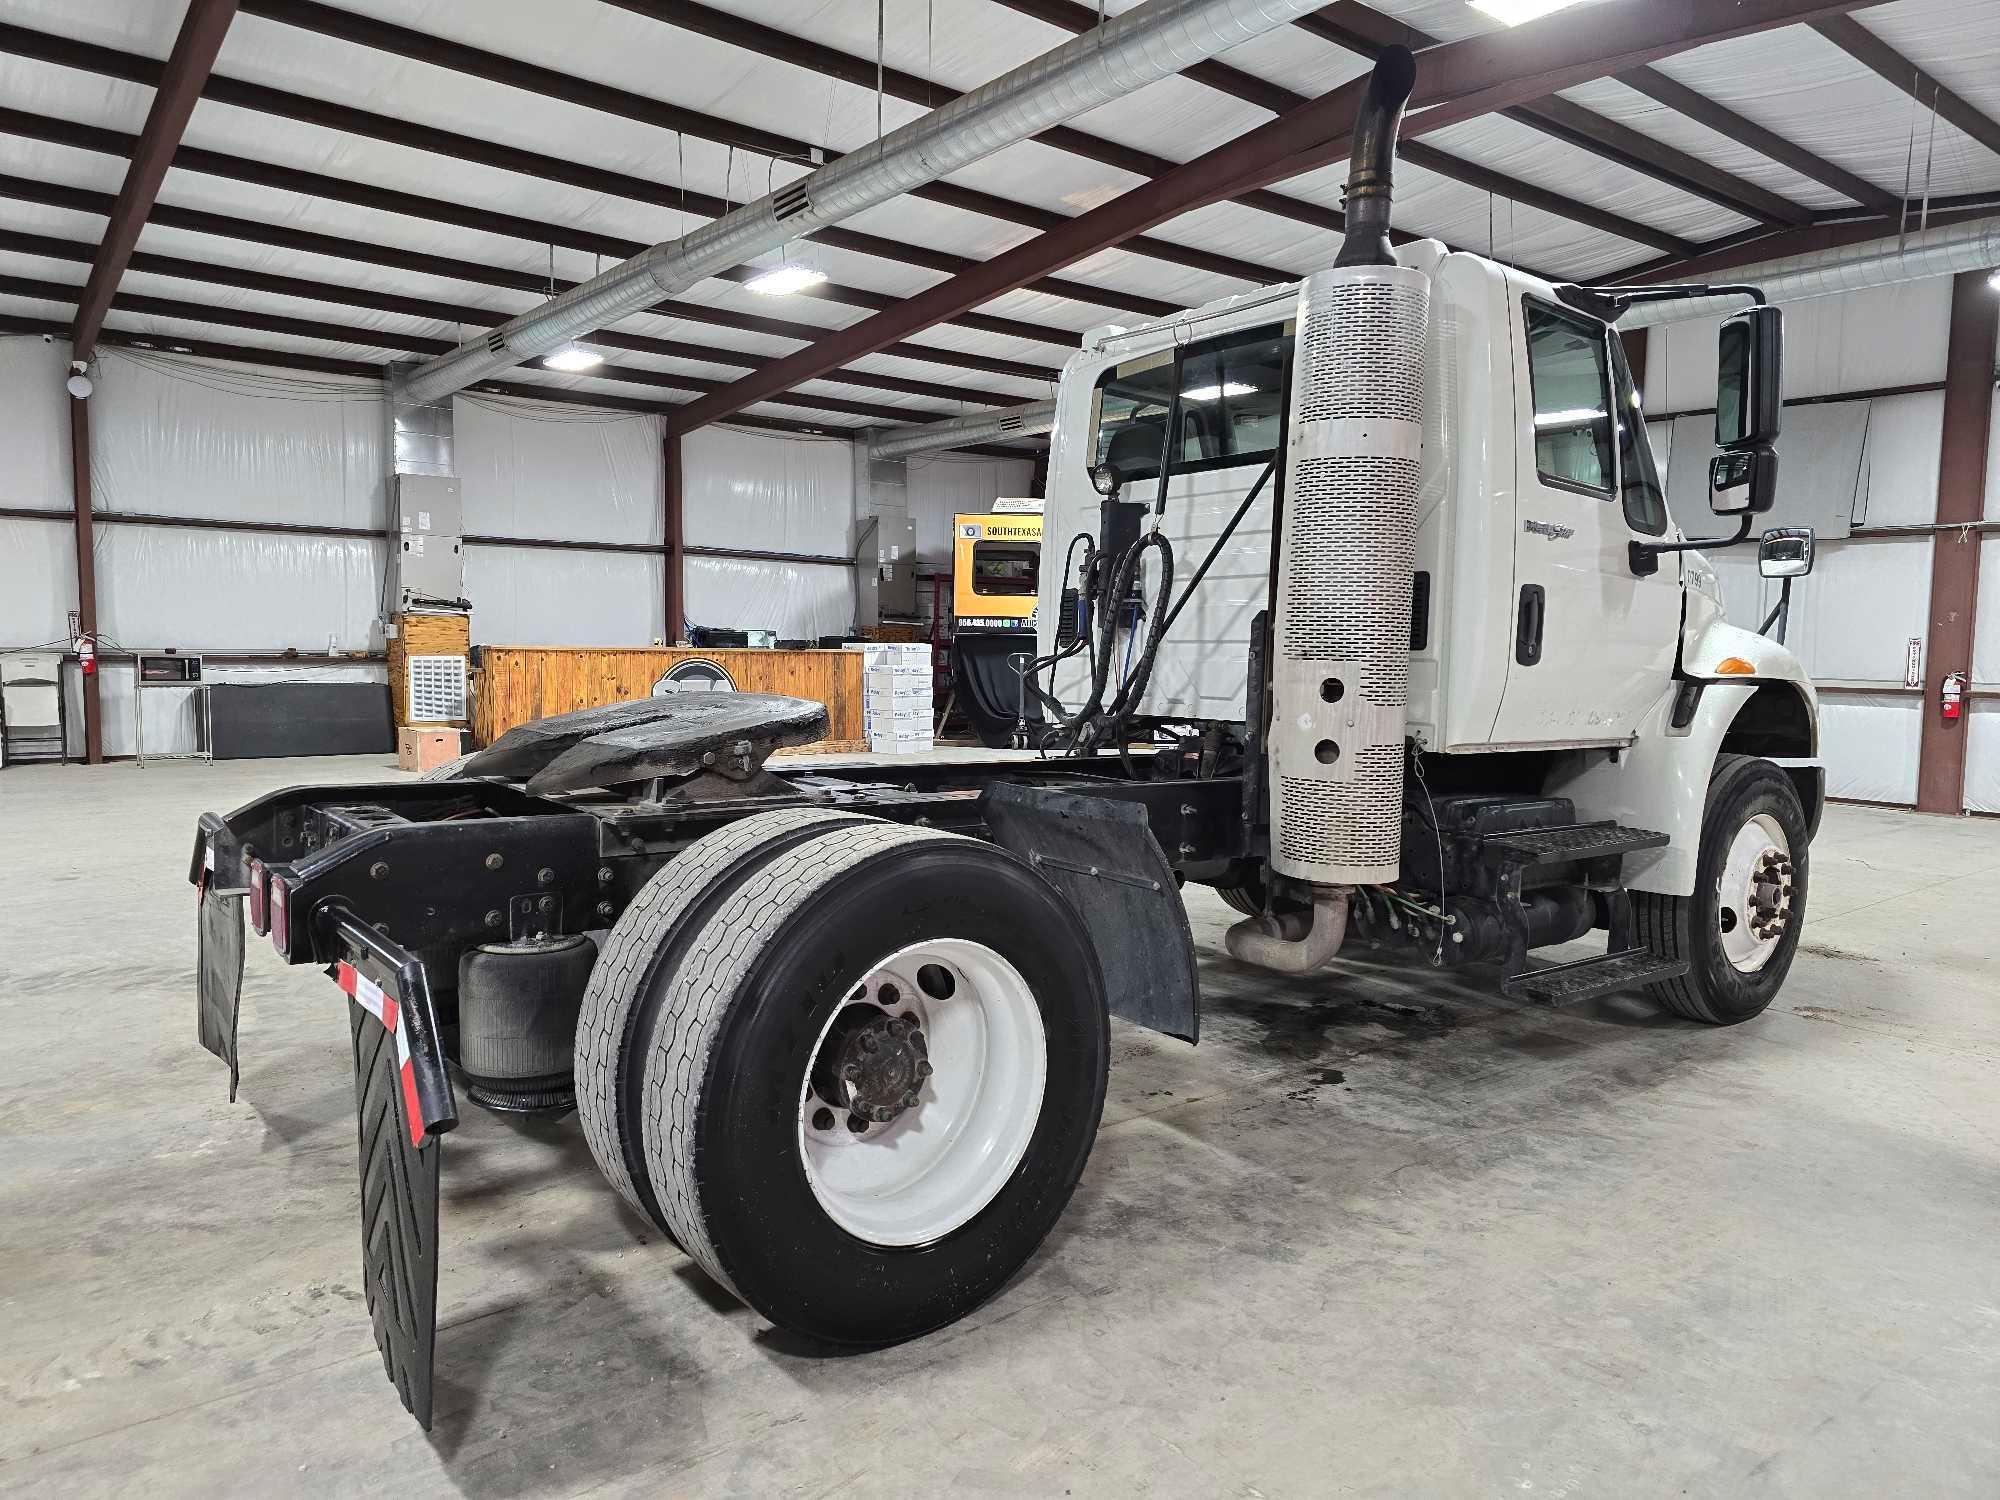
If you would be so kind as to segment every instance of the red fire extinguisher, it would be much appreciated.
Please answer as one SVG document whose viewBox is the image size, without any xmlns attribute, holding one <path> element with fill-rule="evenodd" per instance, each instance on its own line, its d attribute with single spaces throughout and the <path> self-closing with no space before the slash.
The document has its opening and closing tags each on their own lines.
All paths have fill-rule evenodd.
<svg viewBox="0 0 2000 1500">
<path fill-rule="evenodd" d="M 84 635 L 79 638 L 77 649 L 80 672 L 86 677 L 94 675 L 96 671 L 96 650 L 94 636 Z"/>
<path fill-rule="evenodd" d="M 1942 720 L 1947 723 L 1958 722 L 1962 716 L 1966 677 L 1963 672 L 1952 672 L 1945 675 L 1941 685 L 1940 707 Z"/>
</svg>

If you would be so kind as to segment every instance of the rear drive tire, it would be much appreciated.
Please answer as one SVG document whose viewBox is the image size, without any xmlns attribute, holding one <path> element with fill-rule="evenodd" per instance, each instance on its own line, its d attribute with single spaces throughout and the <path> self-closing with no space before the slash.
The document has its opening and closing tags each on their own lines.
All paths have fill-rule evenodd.
<svg viewBox="0 0 2000 1500">
<path fill-rule="evenodd" d="M 1080 921 L 1045 882 L 1004 849 L 949 833 L 875 824 L 830 830 L 790 849 L 738 884 L 686 948 L 646 1039 L 644 1149 L 654 1195 L 676 1240 L 719 1282 L 779 1327 L 837 1344 L 880 1345 L 914 1337 L 955 1320 L 992 1295 L 1021 1267 L 1058 1219 L 1087 1161 L 1102 1109 L 1109 1048 L 1099 965 Z"/>
<path fill-rule="evenodd" d="M 875 821 L 856 813 L 814 809 L 792 809 L 759 814 L 722 827 L 701 838 L 654 874 L 613 925 L 587 986 L 577 1024 L 574 1069 L 578 1113 L 589 1148 L 605 1178 L 633 1209 L 665 1230 L 644 1164 L 640 1123 L 645 1043 L 632 1050 L 633 1036 L 650 1031 L 651 1016 L 689 942 L 739 882 L 790 847 L 834 827 Z"/>
<path fill-rule="evenodd" d="M 1638 938 L 1653 954 L 1690 961 L 1687 975 L 1649 987 L 1674 1014 L 1716 1025 L 1736 1024 L 1760 1014 L 1778 993 L 1793 961 L 1802 929 L 1807 894 L 1808 834 L 1804 813 L 1791 778 L 1769 761 L 1741 755 L 1719 755 L 1707 796 L 1693 895 L 1686 897 L 1633 893 Z"/>
</svg>

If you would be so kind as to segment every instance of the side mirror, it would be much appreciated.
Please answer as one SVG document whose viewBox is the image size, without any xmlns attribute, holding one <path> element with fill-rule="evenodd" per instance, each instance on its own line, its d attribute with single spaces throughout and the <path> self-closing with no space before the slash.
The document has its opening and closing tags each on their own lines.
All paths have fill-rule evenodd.
<svg viewBox="0 0 2000 1500">
<path fill-rule="evenodd" d="M 1710 463 L 1711 510 L 1718 515 L 1762 514 L 1770 510 L 1775 501 L 1778 472 L 1778 455 L 1769 446 L 1721 452 Z"/>
<path fill-rule="evenodd" d="M 1764 532 L 1760 538 L 1758 559 L 1760 575 L 1766 578 L 1787 579 L 1809 575 L 1814 565 L 1816 548 L 1816 534 L 1812 528 L 1774 528 Z"/>
<path fill-rule="evenodd" d="M 1772 444 L 1780 433 L 1782 406 L 1782 312 L 1776 307 L 1758 306 L 1733 316 L 1723 324 L 1719 334 L 1718 389 L 1715 429 L 1715 445 L 1724 451 Z"/>
</svg>

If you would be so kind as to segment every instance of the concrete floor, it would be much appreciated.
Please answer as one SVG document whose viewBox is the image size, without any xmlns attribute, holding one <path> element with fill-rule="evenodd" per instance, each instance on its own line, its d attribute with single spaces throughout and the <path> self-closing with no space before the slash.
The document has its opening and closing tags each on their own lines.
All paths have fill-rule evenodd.
<svg viewBox="0 0 2000 1500">
<path fill-rule="evenodd" d="M 290 781 L 393 777 L 370 760 L 0 771 L 0 996 L 9 1044 L 0 1055 L 0 1491 L 10 1494 L 628 1494 L 1990 1496 L 2000 1493 L 2000 974 L 1992 954 L 2000 824 L 1836 807 L 1815 850 L 1807 944 L 1780 1004 L 1758 1022 L 1723 1032 L 1668 1019 L 1637 997 L 1557 1014 L 1497 1002 L 1474 983 L 1356 962 L 1310 982 L 1275 981 L 1220 954 L 1221 904 L 1194 898 L 1209 1004 L 1198 1050 L 1118 1027 L 1109 1106 L 1092 1164 L 1062 1226 L 1008 1290 L 955 1328 L 897 1349 L 842 1359 L 796 1345 L 717 1294 L 598 1181 L 574 1124 L 524 1132 L 471 1109 L 446 1148 L 437 1428 L 417 1430 L 384 1380 L 358 1290 L 355 1146 L 343 1001 L 315 971 L 285 969 L 253 938 L 244 996 L 241 1102 L 193 1037 L 193 896 L 183 880 L 195 815 Z"/>
</svg>

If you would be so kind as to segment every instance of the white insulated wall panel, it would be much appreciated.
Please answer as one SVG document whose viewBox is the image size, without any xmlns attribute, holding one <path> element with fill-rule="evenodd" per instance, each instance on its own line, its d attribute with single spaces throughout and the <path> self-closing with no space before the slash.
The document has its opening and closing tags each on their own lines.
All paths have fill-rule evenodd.
<svg viewBox="0 0 2000 1500">
<path fill-rule="evenodd" d="M 661 418 L 644 414 L 622 415 L 500 398 L 459 396 L 453 403 L 454 453 L 464 504 L 463 530 L 468 534 L 637 543 L 662 542 L 663 464 Z"/>
<path fill-rule="evenodd" d="M 1948 337 L 1952 277 L 1937 278 L 1785 304 L 1785 397 L 1793 399 L 1942 381 Z M 1658 325 L 1649 331 L 1645 389 L 1648 409 L 1664 413 L 1712 408 L 1715 403 L 1719 317 Z M 1741 273 L 1742 279 L 1755 283 L 1755 267 Z"/>
<path fill-rule="evenodd" d="M 1816 680 L 1901 684 L 1909 638 L 1926 639 L 1932 543 L 1928 535 L 1852 541 L 1821 546 L 1813 574 L 1795 583 L 1787 643 Z"/>
<path fill-rule="evenodd" d="M 709 426 L 689 435 L 682 444 L 684 535 L 687 545 L 844 557 L 851 556 L 855 511 L 851 452 L 846 441 L 787 437 Z"/>
<path fill-rule="evenodd" d="M 383 405 L 376 383 L 261 372 L 218 362 L 138 356 L 109 348 L 103 352 L 92 398 L 93 490 L 97 510 L 367 529 L 387 524 Z"/>
<path fill-rule="evenodd" d="M 69 523 L 0 518 L 0 650 L 68 640 L 67 614 L 77 606 L 73 534 Z"/>
<path fill-rule="evenodd" d="M 1967 750 L 1964 784 L 1964 806 L 1966 811 L 1989 814 L 2000 814 L 2000 703 L 1980 699 L 1972 704 L 1966 718 Z"/>
<path fill-rule="evenodd" d="M 43 344 L 39 338 L 0 338 L 0 508 L 68 511 L 71 500 L 67 397 L 62 390 L 67 371 L 67 344 Z M 37 645 L 67 637 L 66 613 L 75 606 L 75 570 L 71 527 L 67 520 L 0 519 L 0 649 Z"/>
<path fill-rule="evenodd" d="M 853 570 L 842 565 L 785 563 L 728 558 L 690 557 L 685 560 L 683 577 L 687 612 L 691 624 L 724 628 L 769 629 L 786 639 L 812 639 L 820 635 L 844 633 L 852 627 L 855 612 Z"/>
<path fill-rule="evenodd" d="M 1823 694 L 1820 701 L 1822 754 L 1826 769 L 1827 792 L 1830 797 L 1905 805 L 1915 804 L 1922 708 L 1916 695 Z"/>
<path fill-rule="evenodd" d="M 648 554 L 468 544 L 464 551 L 467 594 L 472 601 L 471 638 L 481 644 L 537 646 L 642 646 L 664 637 L 663 556 Z"/>
<path fill-rule="evenodd" d="M 369 649 L 378 604 L 385 545 L 377 540 L 218 531 L 121 524 L 99 528 L 96 547 L 99 630 L 110 643 L 136 648 L 173 646 L 193 650 L 268 652 L 290 647 L 311 654 Z"/>
<path fill-rule="evenodd" d="M 1879 398 L 1869 404 L 1860 493 L 1853 518 L 1856 526 L 1879 527 L 1931 524 L 1936 514 L 1942 434 L 1943 398 L 1942 390 Z"/>
<path fill-rule="evenodd" d="M 948 571 L 953 561 L 952 519 L 955 515 L 989 512 L 997 498 L 1030 496 L 1034 469 L 1032 458 L 1013 460 L 946 454 L 915 455 L 908 460 L 907 494 L 910 517 L 915 527 L 918 561 L 925 566 Z"/>
</svg>

